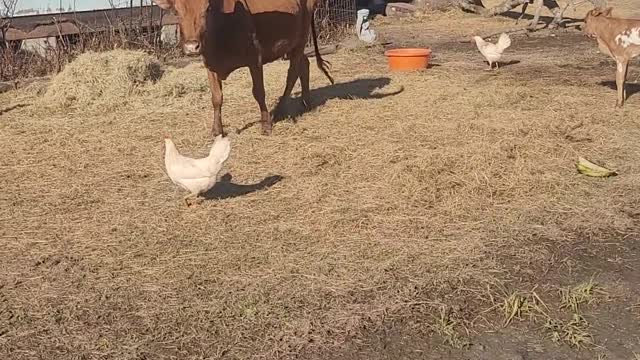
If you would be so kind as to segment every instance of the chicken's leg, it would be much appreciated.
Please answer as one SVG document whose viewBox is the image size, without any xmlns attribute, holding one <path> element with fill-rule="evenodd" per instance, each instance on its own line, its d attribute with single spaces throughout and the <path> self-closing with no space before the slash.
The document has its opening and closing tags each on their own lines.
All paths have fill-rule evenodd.
<svg viewBox="0 0 640 360">
<path fill-rule="evenodd" d="M 197 194 L 190 193 L 184 197 L 183 200 L 188 208 L 189 207 L 191 206 L 191 205 L 188 200 L 193 197 L 195 197 L 197 201 Z"/>
</svg>

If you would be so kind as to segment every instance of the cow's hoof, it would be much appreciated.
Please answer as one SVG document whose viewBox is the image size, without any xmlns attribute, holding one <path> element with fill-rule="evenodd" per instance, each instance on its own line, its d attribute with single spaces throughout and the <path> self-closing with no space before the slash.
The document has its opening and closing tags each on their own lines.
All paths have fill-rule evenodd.
<svg viewBox="0 0 640 360">
<path fill-rule="evenodd" d="M 273 125 L 265 122 L 261 122 L 262 128 L 262 135 L 268 136 L 271 135 Z"/>
</svg>

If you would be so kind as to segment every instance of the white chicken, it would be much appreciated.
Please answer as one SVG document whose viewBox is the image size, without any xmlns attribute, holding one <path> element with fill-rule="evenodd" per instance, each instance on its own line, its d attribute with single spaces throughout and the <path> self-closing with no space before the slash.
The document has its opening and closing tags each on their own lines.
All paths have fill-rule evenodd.
<svg viewBox="0 0 640 360">
<path fill-rule="evenodd" d="M 490 67 L 490 70 L 493 69 L 492 65 L 495 61 L 497 68 L 500 68 L 498 63 L 505 49 L 511 45 L 511 40 L 507 33 L 502 33 L 499 38 L 496 44 L 491 43 L 484 40 L 479 36 L 474 36 L 473 39 L 475 40 L 477 47 L 480 52 L 486 59 L 489 63 Z"/>
<path fill-rule="evenodd" d="M 207 191 L 213 187 L 217 181 L 218 174 L 227 158 L 228 159 L 231 149 L 230 139 L 221 135 L 216 137 L 212 145 L 208 156 L 204 158 L 196 159 L 191 158 L 181 155 L 169 135 L 165 135 L 165 155 L 164 160 L 167 173 L 172 182 L 190 192 L 184 199 L 185 203 L 189 205 L 188 200 L 191 196 L 197 199 L 199 195 Z"/>
</svg>

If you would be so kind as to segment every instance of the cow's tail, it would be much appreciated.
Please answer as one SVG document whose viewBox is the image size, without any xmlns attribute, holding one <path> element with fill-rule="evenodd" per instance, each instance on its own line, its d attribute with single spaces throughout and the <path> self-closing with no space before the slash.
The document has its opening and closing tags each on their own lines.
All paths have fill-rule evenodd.
<svg viewBox="0 0 640 360">
<path fill-rule="evenodd" d="M 332 65 L 327 61 L 323 60 L 320 53 L 318 45 L 316 28 L 315 25 L 315 8 L 311 15 L 311 30 L 313 39 L 314 47 L 316 62 L 318 67 L 325 75 L 329 80 L 331 84 L 334 84 L 334 80 L 330 74 L 328 69 Z"/>
</svg>

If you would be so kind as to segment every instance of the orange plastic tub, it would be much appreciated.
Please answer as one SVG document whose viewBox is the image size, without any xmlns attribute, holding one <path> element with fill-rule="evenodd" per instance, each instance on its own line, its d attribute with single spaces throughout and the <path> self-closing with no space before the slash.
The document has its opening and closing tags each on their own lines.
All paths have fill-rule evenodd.
<svg viewBox="0 0 640 360">
<path fill-rule="evenodd" d="M 389 69 L 393 71 L 413 71 L 427 68 L 431 55 L 431 50 L 427 48 L 404 48 L 400 49 L 394 49 L 386 51 L 385 54 L 388 60 Z"/>
</svg>

